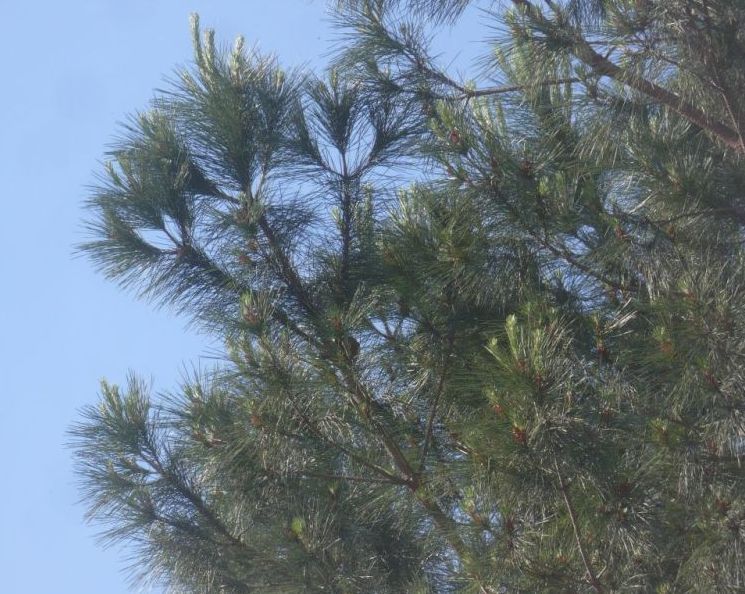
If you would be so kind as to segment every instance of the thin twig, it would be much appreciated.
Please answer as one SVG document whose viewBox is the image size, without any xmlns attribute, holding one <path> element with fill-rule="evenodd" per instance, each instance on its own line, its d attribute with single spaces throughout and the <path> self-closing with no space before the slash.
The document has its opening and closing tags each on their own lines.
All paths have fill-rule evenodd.
<svg viewBox="0 0 745 594">
<path fill-rule="evenodd" d="M 576 543 L 584 566 L 586 570 L 589 582 L 598 593 L 603 593 L 605 590 L 598 578 L 592 566 L 581 538 L 575 510 L 568 493 L 568 489 L 558 465 L 558 460 L 553 460 L 559 483 L 559 488 L 564 500 L 567 511 L 569 515 L 573 530 Z"/>
<path fill-rule="evenodd" d="M 428 417 L 424 441 L 422 449 L 421 457 L 418 469 L 416 474 L 421 474 L 425 468 L 426 460 L 432 440 L 434 425 L 434 420 L 436 416 L 438 405 L 444 391 L 444 388 L 447 364 L 441 373 L 434 399 Z"/>
</svg>

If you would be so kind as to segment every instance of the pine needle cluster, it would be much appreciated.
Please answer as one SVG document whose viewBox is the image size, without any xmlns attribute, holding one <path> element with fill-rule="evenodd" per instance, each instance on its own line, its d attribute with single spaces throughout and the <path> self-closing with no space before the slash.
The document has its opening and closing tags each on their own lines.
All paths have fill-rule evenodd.
<svg viewBox="0 0 745 594">
<path fill-rule="evenodd" d="M 132 544 L 137 577 L 177 592 L 228 594 L 255 592 L 415 593 L 742 592 L 745 588 L 745 256 L 745 7 L 736 0 L 522 0 L 497 3 L 462 0 L 339 0 L 333 9 L 345 43 L 324 75 L 283 69 L 276 59 L 246 49 L 241 38 L 226 52 L 193 20 L 194 60 L 146 110 L 132 117 L 108 158 L 89 202 L 91 240 L 82 247 L 104 274 L 147 298 L 177 307 L 225 343 L 225 363 L 210 373 L 195 374 L 169 395 L 156 396 L 135 376 L 123 387 L 103 384 L 99 405 L 88 407 L 72 431 L 84 496 L 107 541 Z M 472 82 L 452 77 L 432 53 L 432 36 L 479 7 L 487 25 L 482 73 Z"/>
</svg>

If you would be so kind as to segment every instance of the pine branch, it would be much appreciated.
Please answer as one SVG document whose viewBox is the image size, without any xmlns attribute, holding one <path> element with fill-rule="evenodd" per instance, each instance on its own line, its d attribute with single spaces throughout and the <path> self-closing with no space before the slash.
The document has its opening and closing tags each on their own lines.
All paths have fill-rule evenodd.
<svg viewBox="0 0 745 594">
<path fill-rule="evenodd" d="M 438 406 L 444 390 L 445 380 L 445 370 L 442 370 L 429 413 L 426 426 L 424 441 L 421 454 L 419 466 L 416 474 L 421 475 L 425 469 L 426 460 L 433 436 L 434 422 L 437 412 Z"/>
<path fill-rule="evenodd" d="M 669 108 L 700 128 L 707 131 L 731 148 L 739 152 L 745 153 L 745 147 L 736 131 L 716 119 L 710 118 L 707 114 L 678 95 L 644 78 L 627 71 L 596 51 L 578 30 L 572 29 L 561 30 L 544 16 L 542 12 L 529 0 L 512 0 L 513 4 L 521 8 L 531 21 L 556 41 L 567 44 L 574 55 L 593 70 L 596 74 L 614 79 L 646 95 Z M 553 10 L 559 10 L 553 5 Z"/>
<path fill-rule="evenodd" d="M 393 484 L 406 485 L 406 479 L 393 474 L 362 456 L 347 447 L 328 438 L 325 435 L 293 401 L 292 404 L 293 408 L 303 421 L 303 427 L 310 429 L 315 436 L 331 447 L 337 450 L 347 456 L 354 461 L 377 474 L 387 481 Z"/>
<path fill-rule="evenodd" d="M 342 227 L 341 231 L 342 237 L 340 276 L 340 288 L 346 299 L 347 285 L 349 281 L 349 264 L 352 236 L 352 212 L 353 200 L 350 185 L 351 181 L 347 161 L 346 151 L 341 153 L 342 165 L 342 170 L 340 177 L 342 188 Z"/>
<path fill-rule="evenodd" d="M 394 481 L 390 479 L 370 477 L 346 475 L 308 471 L 304 471 L 297 477 L 318 478 L 331 481 L 341 481 L 380 484 L 400 485 L 401 481 Z"/>
<path fill-rule="evenodd" d="M 575 509 L 571 499 L 569 495 L 567 485 L 560 470 L 557 459 L 555 459 L 554 464 L 558 479 L 559 489 L 562 495 L 571 522 L 576 544 L 586 571 L 589 582 L 596 592 L 601 593 L 605 592 L 605 588 L 599 580 L 592 566 L 581 537 Z"/>
<path fill-rule="evenodd" d="M 124 397 L 108 386 L 75 434 L 90 517 L 106 523 L 108 540 L 136 539 L 146 572 L 184 591 L 221 592 L 314 590 L 471 592 L 670 589 L 717 591 L 745 581 L 739 538 L 742 526 L 742 407 L 737 399 L 745 356 L 742 138 L 734 148 L 727 133 L 739 130 L 743 12 L 730 0 L 713 7 L 675 0 L 612 4 L 599 0 L 514 0 L 503 16 L 505 39 L 488 79 L 522 83 L 474 88 L 440 69 L 428 55 L 424 12 L 440 0 L 348 0 L 348 23 L 355 27 L 355 46 L 326 83 L 288 84 L 273 61 L 245 55 L 240 41 L 230 55 L 221 54 L 211 35 L 194 45 L 198 66 L 128 131 L 92 200 L 94 241 L 88 249 L 108 274 L 219 322 L 207 328 L 227 340 L 232 362 L 208 384 L 194 381 L 165 407 L 153 409 L 140 383 Z M 273 202 L 296 188 L 306 200 Z M 406 175 L 412 187 L 388 201 Z M 448 14 L 469 0 L 445 0 Z M 497 363 L 481 357 L 486 345 Z M 734 46 L 735 64 L 723 58 Z M 621 306 L 617 292 L 632 293 Z"/>
<path fill-rule="evenodd" d="M 374 413 L 382 414 L 382 409 L 379 403 L 370 395 L 349 366 L 345 366 L 342 371 L 348 384 L 349 393 L 353 396 L 353 401 L 362 415 L 368 417 L 371 424 L 392 460 L 395 466 L 405 477 L 409 486 L 413 486 L 416 479 L 416 473 L 396 441 L 390 434 L 385 426 Z"/>
<path fill-rule="evenodd" d="M 568 84 L 582 83 L 582 79 L 575 77 L 568 77 L 566 78 L 559 78 L 548 80 L 539 80 L 526 84 L 500 86 L 469 89 L 460 85 L 454 87 L 462 93 L 459 99 L 468 99 L 474 97 L 490 96 L 516 92 L 523 92 L 535 87 L 548 86 L 560 86 Z"/>
<path fill-rule="evenodd" d="M 162 478 L 174 487 L 176 491 L 193 505 L 195 509 L 208 523 L 214 529 L 231 544 L 237 546 L 246 547 L 240 538 L 235 536 L 212 511 L 199 495 L 186 485 L 180 476 L 172 470 L 164 466 L 161 460 L 157 449 L 148 435 L 145 440 L 145 447 L 147 451 L 142 451 L 141 456 Z"/>
</svg>

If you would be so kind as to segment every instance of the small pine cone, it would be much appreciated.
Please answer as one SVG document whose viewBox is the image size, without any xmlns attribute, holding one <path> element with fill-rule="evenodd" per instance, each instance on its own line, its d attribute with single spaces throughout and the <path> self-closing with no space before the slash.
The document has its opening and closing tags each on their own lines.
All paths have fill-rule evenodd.
<svg viewBox="0 0 745 594">
<path fill-rule="evenodd" d="M 720 515 L 726 515 L 729 511 L 732 504 L 728 501 L 717 497 L 715 500 L 715 507 L 717 511 Z"/>
<path fill-rule="evenodd" d="M 623 481 L 614 485 L 614 491 L 616 495 L 620 498 L 624 499 L 629 497 L 633 489 L 633 484 L 628 481 Z"/>
<path fill-rule="evenodd" d="M 521 174 L 525 177 L 528 178 L 532 177 L 534 170 L 534 166 L 533 162 L 526 158 L 521 161 L 519 169 Z"/>
<path fill-rule="evenodd" d="M 236 223 L 240 225 L 246 224 L 250 222 L 250 213 L 247 207 L 241 207 L 240 209 L 236 210 L 233 216 Z"/>
<path fill-rule="evenodd" d="M 248 323 L 251 327 L 256 327 L 260 324 L 261 320 L 257 310 L 253 308 L 246 308 L 243 313 L 244 321 Z"/>
<path fill-rule="evenodd" d="M 514 536 L 516 529 L 515 519 L 511 516 L 507 516 L 504 520 L 504 529 L 509 536 Z"/>
<path fill-rule="evenodd" d="M 252 413 L 250 417 L 250 423 L 253 427 L 258 428 L 264 427 L 263 426 L 263 421 L 262 417 L 258 414 L 256 413 Z"/>
<path fill-rule="evenodd" d="M 480 514 L 476 510 L 468 512 L 475 525 L 483 527 L 487 526 L 486 519 Z"/>
<path fill-rule="evenodd" d="M 714 389 L 718 390 L 720 385 L 719 382 L 710 369 L 706 369 L 703 373 L 705 381 Z"/>
<path fill-rule="evenodd" d="M 612 420 L 614 416 L 614 411 L 609 408 L 604 408 L 600 413 L 600 418 L 603 424 L 609 424 Z"/>
<path fill-rule="evenodd" d="M 514 425 L 513 424 L 512 431 L 512 437 L 514 442 L 520 445 L 526 445 L 528 440 L 527 432 L 524 428 Z"/>
</svg>

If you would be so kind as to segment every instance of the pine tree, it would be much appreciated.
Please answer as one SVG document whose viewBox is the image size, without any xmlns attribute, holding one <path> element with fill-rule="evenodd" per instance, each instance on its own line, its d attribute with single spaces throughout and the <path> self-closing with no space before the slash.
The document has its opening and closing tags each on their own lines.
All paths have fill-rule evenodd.
<svg viewBox="0 0 745 594">
<path fill-rule="evenodd" d="M 126 127 L 89 202 L 91 241 L 82 247 L 106 275 L 146 297 L 175 306 L 225 342 L 225 363 L 212 372 L 195 373 L 170 395 L 155 397 L 136 376 L 122 387 L 103 384 L 100 405 L 88 407 L 72 434 L 91 520 L 105 523 L 104 538 L 134 544 L 139 576 L 179 592 L 219 593 L 264 592 L 742 592 L 745 588 L 745 398 L 745 276 L 743 242 L 745 219 L 745 8 L 736 0 L 512 0 L 483 16 L 492 28 L 482 74 L 473 82 L 455 78 L 431 55 L 431 35 L 478 5 L 467 0 L 340 0 L 334 10 L 347 42 L 325 75 L 282 69 L 275 59 L 247 51 L 239 38 L 231 52 L 220 52 L 212 34 L 193 22 L 195 62 Z"/>
</svg>

